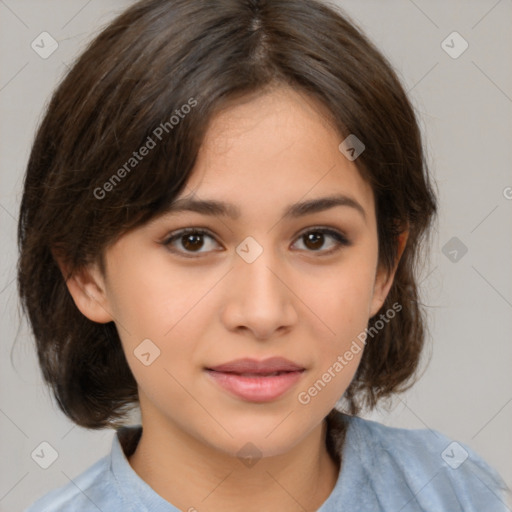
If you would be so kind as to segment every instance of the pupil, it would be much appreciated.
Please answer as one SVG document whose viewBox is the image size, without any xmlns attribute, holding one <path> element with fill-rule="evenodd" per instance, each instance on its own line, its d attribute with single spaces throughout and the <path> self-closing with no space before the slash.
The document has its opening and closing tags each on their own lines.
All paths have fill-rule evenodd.
<svg viewBox="0 0 512 512">
<path fill-rule="evenodd" d="M 322 247 L 323 243 L 323 233 L 314 232 L 306 235 L 306 246 L 313 249 L 319 249 Z"/>
<path fill-rule="evenodd" d="M 201 248 L 202 244 L 201 235 L 193 234 L 188 234 L 190 235 L 185 235 L 182 240 L 184 240 L 183 245 L 187 250 L 192 249 L 196 249 Z"/>
</svg>

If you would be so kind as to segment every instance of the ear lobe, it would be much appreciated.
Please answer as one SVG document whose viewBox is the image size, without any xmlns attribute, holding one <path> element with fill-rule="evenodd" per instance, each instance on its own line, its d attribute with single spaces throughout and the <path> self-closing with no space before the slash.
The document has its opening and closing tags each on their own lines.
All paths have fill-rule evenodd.
<svg viewBox="0 0 512 512">
<path fill-rule="evenodd" d="M 398 235 L 397 240 L 397 254 L 394 267 L 391 272 L 386 272 L 385 269 L 379 267 L 376 276 L 372 301 L 370 312 L 370 318 L 376 314 L 383 305 L 392 285 L 398 265 L 406 245 L 409 234 L 409 230 L 405 230 Z"/>
<path fill-rule="evenodd" d="M 67 288 L 80 312 L 90 320 L 99 323 L 105 323 L 113 321 L 113 317 L 109 310 L 107 297 L 105 291 L 104 279 L 96 265 L 90 265 L 82 268 L 70 274 L 69 268 L 62 257 L 58 255 L 57 251 L 52 251 L 54 258 L 58 265 L 65 280 Z"/>
</svg>

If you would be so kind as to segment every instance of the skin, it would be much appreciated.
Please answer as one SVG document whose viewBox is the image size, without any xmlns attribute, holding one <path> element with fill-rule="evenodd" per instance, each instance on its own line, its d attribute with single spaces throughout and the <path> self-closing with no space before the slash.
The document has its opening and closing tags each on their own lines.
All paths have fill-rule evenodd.
<svg viewBox="0 0 512 512">
<path fill-rule="evenodd" d="M 349 161 L 337 148 L 342 139 L 329 122 L 321 104 L 284 86 L 230 105 L 214 117 L 204 141 L 193 173 L 180 197 L 195 195 L 195 199 L 214 199 L 233 203 L 242 211 L 238 219 L 185 212 L 167 214 L 123 235 L 106 253 L 106 275 L 92 265 L 69 279 L 67 285 L 80 311 L 95 322 L 115 322 L 130 366 L 138 385 L 144 435 L 130 461 L 133 468 L 158 494 L 182 510 L 219 511 L 301 511 L 318 509 L 333 490 L 340 469 L 325 447 L 326 425 L 324 419 L 351 382 L 362 355 L 362 350 L 305 406 L 298 401 L 298 394 L 308 389 L 343 355 L 382 305 L 395 276 L 377 267 L 377 230 L 373 191 L 361 177 L 354 162 Z M 252 403 L 232 396 L 209 379 L 203 368 L 244 357 L 261 358 L 283 356 L 306 367 L 300 381 L 285 395 L 270 403 Z M 350 206 L 339 206 L 293 219 L 283 218 L 283 210 L 292 203 L 336 194 L 348 195 L 362 206 L 365 216 Z M 199 248 L 175 239 L 172 252 L 163 243 L 170 233 L 185 227 L 207 228 L 213 235 L 200 238 Z M 318 226 L 327 226 L 344 234 L 351 244 L 342 247 L 327 233 L 315 245 L 302 236 L 306 230 L 318 232 Z M 160 349 L 160 356 L 147 367 L 134 355 L 135 348 L 148 337 Z M 254 262 L 248 263 L 235 252 L 238 245 L 250 235 L 264 250 Z M 249 441 L 257 447 L 262 458 L 250 468 L 242 464 L 236 453 Z"/>
</svg>

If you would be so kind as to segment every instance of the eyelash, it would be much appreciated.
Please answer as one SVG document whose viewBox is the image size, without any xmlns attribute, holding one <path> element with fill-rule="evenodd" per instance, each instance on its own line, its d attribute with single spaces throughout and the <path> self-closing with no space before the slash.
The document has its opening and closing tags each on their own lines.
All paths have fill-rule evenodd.
<svg viewBox="0 0 512 512">
<path fill-rule="evenodd" d="M 185 228 L 174 232 L 173 232 L 168 235 L 161 244 L 165 246 L 170 251 L 186 258 L 197 258 L 201 255 L 212 251 L 198 252 L 187 252 L 177 250 L 171 247 L 171 245 L 175 240 L 179 240 L 184 236 L 190 234 L 200 235 L 204 236 L 205 235 L 215 240 L 215 238 L 209 231 L 202 228 Z M 297 240 L 310 233 L 319 233 L 329 235 L 336 241 L 337 247 L 327 251 L 317 250 L 308 250 L 305 252 L 318 253 L 321 255 L 328 255 L 344 247 L 352 245 L 351 243 L 340 231 L 325 227 L 319 226 L 309 228 L 298 235 Z"/>
</svg>

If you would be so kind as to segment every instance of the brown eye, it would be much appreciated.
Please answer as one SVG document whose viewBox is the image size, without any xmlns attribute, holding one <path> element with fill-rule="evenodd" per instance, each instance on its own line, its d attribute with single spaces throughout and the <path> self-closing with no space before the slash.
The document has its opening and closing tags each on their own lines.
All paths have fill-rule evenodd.
<svg viewBox="0 0 512 512">
<path fill-rule="evenodd" d="M 214 237 L 206 230 L 199 228 L 186 228 L 172 233 L 161 243 L 172 252 L 187 257 L 196 257 L 213 251 L 218 250 L 219 245 Z M 307 252 L 316 252 L 321 255 L 328 254 L 337 250 L 343 246 L 347 246 L 351 245 L 350 241 L 341 233 L 335 230 L 327 228 L 315 228 L 303 233 L 297 240 L 304 244 L 305 249 L 298 248 Z"/>
<path fill-rule="evenodd" d="M 324 243 L 324 237 L 323 233 L 319 232 L 311 232 L 303 235 L 306 247 L 313 250 L 320 250 Z"/>
<path fill-rule="evenodd" d="M 181 240 L 182 246 L 186 249 L 191 251 L 195 251 L 201 248 L 204 244 L 204 240 L 202 239 L 203 235 L 193 234 L 182 235 Z"/>
<path fill-rule="evenodd" d="M 299 239 L 303 244 L 308 252 L 313 252 L 330 253 L 342 247 L 351 245 L 348 239 L 340 232 L 326 228 L 315 228 L 308 231 L 299 236 Z M 326 241 L 327 240 L 331 239 L 331 242 L 327 248 L 325 248 Z"/>
<path fill-rule="evenodd" d="M 214 245 L 218 245 L 213 236 L 205 230 L 197 228 L 188 228 L 170 234 L 162 244 L 167 247 L 173 252 L 181 254 L 185 256 L 192 254 L 201 254 L 209 252 L 214 249 Z"/>
</svg>

